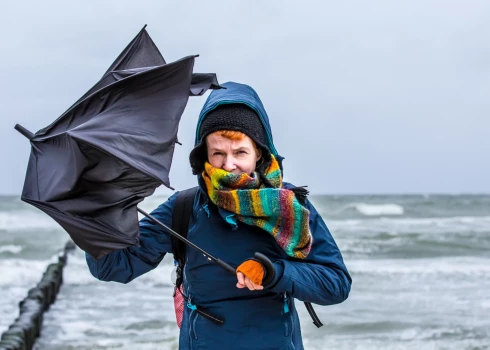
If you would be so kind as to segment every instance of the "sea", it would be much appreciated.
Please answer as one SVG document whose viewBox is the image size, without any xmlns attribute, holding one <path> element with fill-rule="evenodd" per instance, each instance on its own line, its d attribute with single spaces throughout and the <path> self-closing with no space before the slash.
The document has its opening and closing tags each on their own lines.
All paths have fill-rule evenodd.
<svg viewBox="0 0 490 350">
<path fill-rule="evenodd" d="M 323 217 L 338 245 L 353 279 L 351 294 L 345 303 L 332 306 L 315 306 L 324 326 L 316 329 L 301 303 L 297 303 L 300 314 L 305 349 L 470 349 L 477 350 L 490 349 L 490 195 L 313 195 L 310 199 Z M 84 252 L 78 249 L 69 255 L 63 275 L 64 281 L 56 301 L 45 315 L 42 333 L 35 345 L 36 350 L 105 349 L 178 349 L 178 329 L 175 323 L 172 297 L 173 289 L 171 281 L 172 259 L 171 254 L 154 270 L 127 284 L 99 281 L 91 276 L 85 262 Z M 48 264 L 54 262 L 70 236 L 60 226 L 41 211 L 20 201 L 19 197 L 2 196 L 0 200 L 0 334 L 18 317 L 18 303 L 40 279 Z M 151 196 L 139 205 L 149 212 L 166 199 L 162 196 Z"/>
</svg>

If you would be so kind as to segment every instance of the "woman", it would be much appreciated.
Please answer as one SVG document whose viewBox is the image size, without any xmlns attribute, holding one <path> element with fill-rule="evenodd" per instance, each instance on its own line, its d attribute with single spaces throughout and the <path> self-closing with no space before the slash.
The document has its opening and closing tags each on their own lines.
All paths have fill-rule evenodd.
<svg viewBox="0 0 490 350">
<path fill-rule="evenodd" d="M 275 149 L 267 116 L 259 98 L 251 87 L 235 83 L 225 83 L 226 89 L 212 91 L 201 112 L 196 130 L 196 145 L 190 155 L 190 164 L 199 181 L 187 238 L 210 253 L 233 266 L 238 266 L 235 277 L 192 248 L 187 249 L 184 273 L 183 290 L 188 299 L 188 306 L 184 311 L 178 349 L 303 349 L 300 325 L 293 299 L 324 305 L 342 303 L 350 293 L 351 280 L 339 250 L 323 220 L 306 197 L 304 189 L 282 182 L 282 159 Z M 167 252 L 173 252 L 170 235 L 147 219 L 140 221 L 140 246 L 114 252 L 98 260 L 86 255 L 91 273 L 100 280 L 126 283 L 156 267 Z M 176 193 L 151 214 L 167 225 L 171 226 Z M 252 258 L 259 251 L 273 261 L 274 277 L 267 285 L 262 285 L 266 272 L 261 264 Z M 216 324 L 196 311 L 196 306 L 225 321 L 222 325 Z"/>
</svg>

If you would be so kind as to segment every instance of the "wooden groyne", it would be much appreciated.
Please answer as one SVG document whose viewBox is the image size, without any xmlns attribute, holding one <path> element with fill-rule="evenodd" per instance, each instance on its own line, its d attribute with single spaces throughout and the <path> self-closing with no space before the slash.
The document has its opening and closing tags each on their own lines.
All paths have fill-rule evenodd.
<svg viewBox="0 0 490 350">
<path fill-rule="evenodd" d="M 35 340 L 39 337 L 42 327 L 44 313 L 48 310 L 51 304 L 55 301 L 62 282 L 62 271 L 67 262 L 68 253 L 76 248 L 73 242 L 69 241 L 65 246 L 62 253 L 59 257 L 57 263 L 50 264 L 47 268 L 37 286 L 29 290 L 26 298 L 19 303 L 20 312 L 18 317 L 2 335 L 0 339 L 0 350 L 32 350 Z"/>
</svg>

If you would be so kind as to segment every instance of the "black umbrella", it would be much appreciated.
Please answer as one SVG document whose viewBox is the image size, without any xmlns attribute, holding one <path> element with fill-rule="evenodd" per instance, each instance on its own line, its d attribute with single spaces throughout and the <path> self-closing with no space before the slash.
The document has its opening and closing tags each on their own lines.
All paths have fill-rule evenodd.
<svg viewBox="0 0 490 350">
<path fill-rule="evenodd" d="M 193 74 L 194 56 L 187 57 L 175 62 L 167 64 L 146 31 L 145 26 L 118 57 L 99 81 L 71 107 L 53 123 L 33 134 L 17 124 L 16 129 L 29 138 L 32 147 L 21 199 L 37 207 L 53 218 L 66 230 L 77 245 L 97 259 L 113 251 L 138 244 L 139 229 L 137 204 L 163 184 L 171 189 L 168 177 L 177 136 L 178 126 L 189 96 L 201 95 L 209 89 L 220 88 L 215 74 Z"/>
</svg>

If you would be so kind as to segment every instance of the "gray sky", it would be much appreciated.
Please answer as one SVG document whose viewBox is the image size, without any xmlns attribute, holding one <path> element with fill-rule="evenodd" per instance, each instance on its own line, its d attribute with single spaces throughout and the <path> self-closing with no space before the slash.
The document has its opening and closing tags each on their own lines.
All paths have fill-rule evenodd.
<svg viewBox="0 0 490 350">
<path fill-rule="evenodd" d="M 277 149 L 285 158 L 285 179 L 297 185 L 308 185 L 311 193 L 435 193 L 490 192 L 490 1 L 387 0 L 383 1 L 132 1 L 113 1 L 33 1 L 4 2 L 0 15 L 1 45 L 0 97 L 1 105 L 0 128 L 0 194 L 21 194 L 30 148 L 28 141 L 12 128 L 18 123 L 35 132 L 53 121 L 98 80 L 115 58 L 145 24 L 150 35 L 168 62 L 198 53 L 194 72 L 216 72 L 221 83 L 231 80 L 249 84 L 256 89 L 268 112 Z M 179 128 L 179 140 L 185 144 L 175 151 L 170 183 L 178 190 L 195 185 L 187 159 L 192 146 L 196 119 L 206 97 L 191 97 Z M 157 193 L 171 193 L 161 187 Z"/>
</svg>

